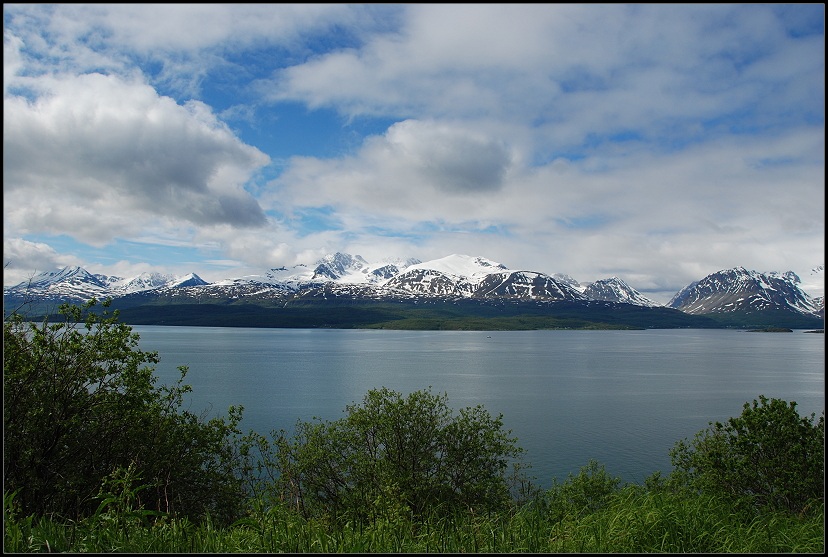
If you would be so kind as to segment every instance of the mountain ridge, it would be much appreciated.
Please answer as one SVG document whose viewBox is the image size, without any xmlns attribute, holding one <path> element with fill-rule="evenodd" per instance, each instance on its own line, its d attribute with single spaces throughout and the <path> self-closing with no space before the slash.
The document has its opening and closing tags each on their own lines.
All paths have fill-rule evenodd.
<svg viewBox="0 0 828 557">
<path fill-rule="evenodd" d="M 666 307 L 694 315 L 755 313 L 771 310 L 789 311 L 800 315 L 824 318 L 824 298 L 812 298 L 800 288 L 801 278 L 791 271 L 759 273 L 740 267 L 718 271 L 684 287 L 666 304 L 659 304 L 643 295 L 617 276 L 582 284 L 568 275 L 509 269 L 501 264 L 482 257 L 455 254 L 425 262 L 414 259 L 384 260 L 373 265 L 358 255 L 337 253 L 321 258 L 315 266 L 299 265 L 269 269 L 263 275 L 251 275 L 208 283 L 193 273 L 180 276 L 146 272 L 130 278 L 92 274 L 80 267 L 66 267 L 57 271 L 41 273 L 24 282 L 4 290 L 4 301 L 18 303 L 27 296 L 47 303 L 83 302 L 92 297 L 120 299 L 122 307 L 156 303 L 255 303 L 273 306 L 322 301 L 328 303 L 385 302 L 476 299 L 489 304 L 500 299 L 551 302 L 574 301 L 601 301 L 653 308 Z M 813 272 L 821 272 L 825 266 L 818 266 Z"/>
<path fill-rule="evenodd" d="M 666 306 L 696 315 L 705 315 L 713 313 L 754 312 L 778 308 L 787 308 L 802 314 L 817 314 L 819 309 L 814 303 L 813 299 L 797 286 L 802 282 L 793 271 L 760 273 L 740 267 L 735 267 L 710 274 L 680 290 Z"/>
</svg>

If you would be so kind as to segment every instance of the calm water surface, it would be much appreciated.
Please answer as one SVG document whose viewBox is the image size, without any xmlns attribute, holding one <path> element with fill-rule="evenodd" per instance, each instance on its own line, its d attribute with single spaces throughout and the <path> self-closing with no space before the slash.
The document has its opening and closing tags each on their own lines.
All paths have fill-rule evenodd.
<svg viewBox="0 0 828 557">
<path fill-rule="evenodd" d="M 339 419 L 346 404 L 357 402 L 372 388 L 387 387 L 405 394 L 431 386 L 434 392 L 448 392 L 450 406 L 457 408 L 482 404 L 493 414 L 503 414 L 504 425 L 517 436 L 540 482 L 548 487 L 555 476 L 562 480 L 594 457 L 606 465 L 609 472 L 636 483 L 656 470 L 670 471 L 669 450 L 678 439 L 691 436 L 711 422 L 741 414 L 742 404 L 761 395 L 797 401 L 800 415 L 824 410 L 824 335 L 802 333 L 751 333 L 729 330 L 554 331 L 469 332 L 135 326 L 143 350 L 157 350 L 162 361 L 155 368 L 162 384 L 178 379 L 177 365 L 190 366 L 186 380 L 195 389 L 187 403 L 195 413 L 212 404 L 213 411 L 224 414 L 231 403 L 245 405 L 243 430 L 291 429 L 298 419 Z"/>
</svg>

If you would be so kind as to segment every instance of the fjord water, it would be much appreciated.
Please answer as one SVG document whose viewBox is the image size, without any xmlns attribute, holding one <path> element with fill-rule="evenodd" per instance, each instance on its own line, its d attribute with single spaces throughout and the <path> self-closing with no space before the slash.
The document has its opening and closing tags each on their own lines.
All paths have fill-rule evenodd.
<svg viewBox="0 0 828 557">
<path fill-rule="evenodd" d="M 196 413 L 211 405 L 213 413 L 225 414 L 229 405 L 245 405 L 242 429 L 266 433 L 273 429 L 291 430 L 297 419 L 339 419 L 346 405 L 361 401 L 368 389 L 384 387 L 407 394 L 431 386 L 434 393 L 447 393 L 453 409 L 481 404 L 493 415 L 502 414 L 505 427 L 511 429 L 540 483 L 549 488 L 553 476 L 561 480 L 594 458 L 605 464 L 609 473 L 637 483 L 656 470 L 670 471 L 669 450 L 677 440 L 694 435 L 709 423 L 740 414 L 744 403 L 762 395 L 796 401 L 800 416 L 824 410 L 824 335 L 803 333 L 750 333 L 732 330 L 549 331 L 419 331 L 133 326 L 141 336 L 140 349 L 158 351 L 162 362 L 155 367 L 160 383 L 171 383 L 178 378 L 177 366 L 190 366 L 185 382 L 194 388 L 184 407 Z"/>
</svg>

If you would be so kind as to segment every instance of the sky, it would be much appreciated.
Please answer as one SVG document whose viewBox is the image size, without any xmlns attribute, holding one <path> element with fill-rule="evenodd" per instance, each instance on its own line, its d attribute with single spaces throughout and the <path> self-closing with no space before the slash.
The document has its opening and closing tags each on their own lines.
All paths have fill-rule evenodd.
<svg viewBox="0 0 828 557">
<path fill-rule="evenodd" d="M 414 257 L 424 261 L 455 254 L 487 257 L 512 269 L 567 274 L 582 282 L 617 276 L 652 299 L 664 303 L 682 287 L 715 271 L 741 266 L 755 271 L 797 271 L 808 294 L 823 295 L 824 283 L 809 278 L 812 268 L 824 264 L 825 66 L 824 5 L 318 5 L 85 5 L 5 4 L 4 9 L 4 103 L 3 170 L 4 286 L 20 283 L 34 273 L 77 264 L 92 272 L 126 277 L 149 271 L 198 275 L 211 282 L 316 260 L 337 252 L 362 255 L 367 261 Z"/>
</svg>

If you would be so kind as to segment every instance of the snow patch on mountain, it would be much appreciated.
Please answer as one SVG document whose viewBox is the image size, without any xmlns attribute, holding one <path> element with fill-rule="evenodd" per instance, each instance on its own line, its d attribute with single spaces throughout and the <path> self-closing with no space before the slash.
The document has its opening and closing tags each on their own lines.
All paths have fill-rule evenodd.
<svg viewBox="0 0 828 557">
<path fill-rule="evenodd" d="M 747 270 L 742 266 L 710 274 L 701 280 L 682 289 L 671 301 L 668 306 L 693 314 L 722 313 L 741 311 L 751 312 L 783 307 L 804 314 L 813 314 L 817 311 L 812 298 L 799 287 L 801 280 L 793 271 L 761 273 Z"/>
<path fill-rule="evenodd" d="M 681 306 L 691 293 L 695 287 L 699 284 L 699 281 L 694 281 L 684 287 L 675 294 L 666 305 L 666 307 L 677 308 Z"/>
<path fill-rule="evenodd" d="M 587 284 L 582 284 L 572 277 L 566 274 L 560 273 L 555 273 L 550 276 L 560 283 L 566 284 L 570 286 L 579 292 L 583 293 L 586 288 Z"/>
<path fill-rule="evenodd" d="M 498 273 L 509 269 L 501 264 L 482 257 L 477 257 L 465 255 L 453 254 L 442 258 L 412 265 L 406 271 L 421 270 L 436 271 L 445 275 L 458 278 L 463 278 L 471 282 L 478 282 L 490 274 Z"/>
<path fill-rule="evenodd" d="M 499 273 L 492 273 L 486 276 L 478 285 L 473 294 L 476 297 L 486 298 L 499 297 L 544 300 L 587 300 L 586 296 L 569 285 L 544 274 L 530 271 L 507 271 Z"/>
<path fill-rule="evenodd" d="M 191 286 L 207 285 L 208 283 L 193 273 L 181 276 L 151 272 L 142 273 L 134 277 L 127 278 L 90 273 L 81 267 L 68 266 L 56 271 L 38 273 L 30 279 L 10 288 L 4 289 L 4 295 L 12 295 L 67 300 L 75 302 L 84 302 L 93 297 L 100 299 L 108 297 L 117 297 L 139 292 Z"/>
<path fill-rule="evenodd" d="M 660 307 L 660 304 L 644 296 L 618 277 L 614 276 L 610 278 L 598 280 L 586 286 L 582 291 L 585 296 L 589 299 L 631 304 L 648 307 Z"/>
<path fill-rule="evenodd" d="M 414 259 L 386 259 L 371 264 L 359 255 L 336 253 L 324 257 L 312 265 L 299 265 L 269 269 L 262 274 L 226 279 L 210 284 L 193 273 L 181 276 L 157 273 L 145 273 L 129 278 L 92 274 L 79 267 L 66 267 L 57 271 L 41 273 L 18 285 L 4 289 L 4 294 L 21 297 L 37 296 L 45 300 L 81 302 L 92 298 L 118 297 L 139 293 L 154 293 L 183 298 L 224 300 L 241 298 L 287 300 L 292 296 L 353 299 L 413 299 L 425 297 L 493 299 L 504 298 L 547 300 L 593 300 L 653 307 L 662 305 L 643 295 L 619 277 L 581 283 L 568 275 L 557 273 L 552 275 L 526 270 L 512 270 L 501 264 L 483 257 L 455 254 L 425 262 Z M 701 314 L 713 312 L 752 311 L 783 307 L 805 314 L 821 314 L 824 310 L 824 297 L 813 298 L 804 292 L 806 286 L 824 283 L 824 265 L 814 268 L 804 281 L 793 271 L 760 273 L 739 267 L 714 273 L 683 288 L 666 305 L 690 313 Z"/>
</svg>

